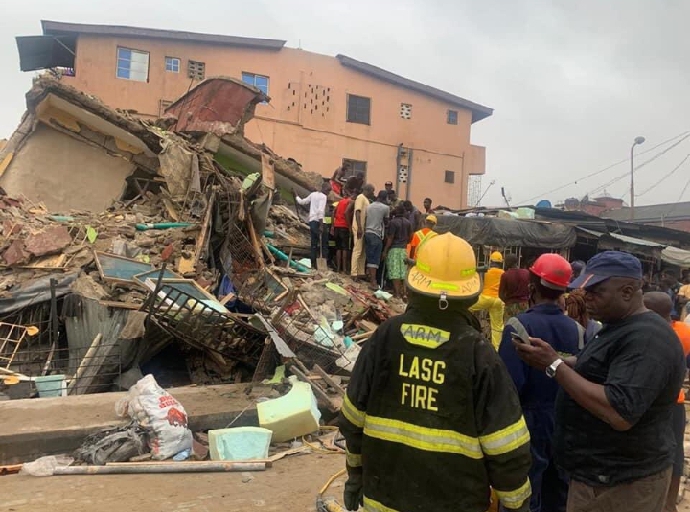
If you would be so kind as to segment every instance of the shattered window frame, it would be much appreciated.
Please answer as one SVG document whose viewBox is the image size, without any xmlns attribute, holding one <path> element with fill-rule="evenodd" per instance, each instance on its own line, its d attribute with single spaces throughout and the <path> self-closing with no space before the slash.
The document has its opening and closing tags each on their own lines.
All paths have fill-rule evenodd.
<svg viewBox="0 0 690 512">
<path fill-rule="evenodd" d="M 117 55 L 116 78 L 140 82 L 148 82 L 149 78 L 150 60 L 150 52 L 117 46 Z"/>
<path fill-rule="evenodd" d="M 345 178 L 349 178 L 355 176 L 358 172 L 362 172 L 366 179 L 367 171 L 367 161 L 362 161 L 344 158 L 342 160 L 342 166 L 349 164 L 350 168 L 350 172 L 346 173 Z"/>
<path fill-rule="evenodd" d="M 181 66 L 181 59 L 176 57 L 165 56 L 165 71 L 173 73 L 179 73 Z"/>
<path fill-rule="evenodd" d="M 242 72 L 242 81 L 246 84 L 251 85 L 262 91 L 267 97 L 269 94 L 270 77 L 249 72 Z"/>
<path fill-rule="evenodd" d="M 347 101 L 346 105 L 347 109 L 346 118 L 347 122 L 367 125 L 371 125 L 371 98 L 352 94 L 347 94 Z"/>
<path fill-rule="evenodd" d="M 205 62 L 197 61 L 189 59 L 188 64 L 188 78 L 196 80 L 200 80 L 200 81 L 205 79 Z"/>
</svg>

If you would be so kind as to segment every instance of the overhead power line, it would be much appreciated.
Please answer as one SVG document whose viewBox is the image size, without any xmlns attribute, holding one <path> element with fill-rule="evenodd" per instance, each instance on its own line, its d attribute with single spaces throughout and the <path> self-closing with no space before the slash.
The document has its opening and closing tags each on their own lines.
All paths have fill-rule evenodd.
<svg viewBox="0 0 690 512">
<path fill-rule="evenodd" d="M 625 158 L 604 168 L 579 178 L 573 181 L 557 187 L 551 190 L 539 194 L 524 201 L 521 201 L 519 204 L 529 203 L 535 199 L 542 198 L 570 186 L 577 184 L 581 181 L 594 177 L 622 164 L 629 161 L 629 159 Z M 690 131 L 685 131 L 646 150 L 638 153 L 640 155 L 648 153 L 681 137 L 684 138 L 676 143 L 678 144 L 690 136 Z"/>
<path fill-rule="evenodd" d="M 654 161 L 676 147 L 690 137 L 690 132 L 685 132 L 687 134 L 670 146 L 634 168 L 633 174 L 650 163 Z M 604 184 L 588 192 L 588 195 L 592 195 L 630 176 L 630 171 L 626 171 L 626 172 L 616 177 Z M 648 151 L 641 152 L 640 155 L 648 152 L 660 146 L 658 145 Z M 625 161 L 629 161 L 627 158 Z"/>
<path fill-rule="evenodd" d="M 674 167 L 673 170 L 664 176 L 654 184 L 639 194 L 634 194 L 638 197 L 642 196 L 654 189 L 659 185 L 669 178 L 679 170 L 682 166 L 690 157 L 690 153 L 683 158 L 681 162 Z"/>
</svg>

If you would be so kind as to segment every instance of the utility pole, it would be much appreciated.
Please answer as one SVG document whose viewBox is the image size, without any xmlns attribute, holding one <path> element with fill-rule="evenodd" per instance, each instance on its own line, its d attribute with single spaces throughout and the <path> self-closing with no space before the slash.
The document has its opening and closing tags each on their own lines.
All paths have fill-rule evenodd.
<svg viewBox="0 0 690 512">
<path fill-rule="evenodd" d="M 630 220 L 633 221 L 635 220 L 635 214 L 634 191 L 634 150 L 635 146 L 643 144 L 645 142 L 645 138 L 641 136 L 637 136 L 634 140 L 630 153 L 630 162 L 631 170 L 630 177 L 631 181 L 630 188 Z"/>
</svg>

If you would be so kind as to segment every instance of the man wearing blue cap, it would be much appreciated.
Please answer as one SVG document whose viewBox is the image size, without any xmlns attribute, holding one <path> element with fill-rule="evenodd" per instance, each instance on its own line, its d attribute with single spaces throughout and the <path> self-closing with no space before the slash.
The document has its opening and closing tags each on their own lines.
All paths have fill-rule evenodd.
<svg viewBox="0 0 690 512">
<path fill-rule="evenodd" d="M 644 307 L 641 288 L 643 275 L 639 260 L 626 252 L 606 251 L 590 259 L 583 273 L 571 283 L 570 288 L 584 288 L 587 309 L 591 316 L 605 325 L 577 356 L 564 361 L 549 344 L 538 338 L 529 338 L 530 344 L 514 343 L 521 358 L 530 365 L 545 372 L 561 385 L 556 404 L 556 422 L 554 438 L 555 461 L 571 478 L 567 507 L 567 512 L 658 512 L 663 510 L 671 476 L 675 444 L 673 432 L 672 412 L 684 377 L 685 365 L 680 344 L 668 323 Z"/>
</svg>

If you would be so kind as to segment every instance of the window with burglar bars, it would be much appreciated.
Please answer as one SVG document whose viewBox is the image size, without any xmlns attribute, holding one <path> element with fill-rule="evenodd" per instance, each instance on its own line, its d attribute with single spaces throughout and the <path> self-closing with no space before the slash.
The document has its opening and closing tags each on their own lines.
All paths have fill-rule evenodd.
<svg viewBox="0 0 690 512">
<path fill-rule="evenodd" d="M 347 94 L 347 122 L 370 125 L 370 116 L 371 98 Z"/>
<path fill-rule="evenodd" d="M 361 161 L 343 158 L 342 163 L 343 167 L 344 166 L 349 163 L 349 170 L 344 177 L 347 178 L 354 176 L 358 173 L 363 173 L 366 179 L 367 167 L 367 161 Z"/>
<path fill-rule="evenodd" d="M 458 123 L 458 111 L 454 110 L 448 110 L 447 113 L 447 123 L 453 125 L 457 125 Z"/>
<path fill-rule="evenodd" d="M 445 183 L 448 183 L 453 184 L 455 181 L 455 172 L 453 171 L 446 170 L 445 173 Z"/>
<path fill-rule="evenodd" d="M 135 81 L 147 82 L 149 73 L 149 52 L 147 52 L 120 47 L 117 47 L 117 67 L 116 74 L 117 78 Z"/>
<path fill-rule="evenodd" d="M 205 63 L 197 61 L 189 60 L 188 63 L 188 78 L 196 80 L 204 80 L 205 76 Z"/>
</svg>

